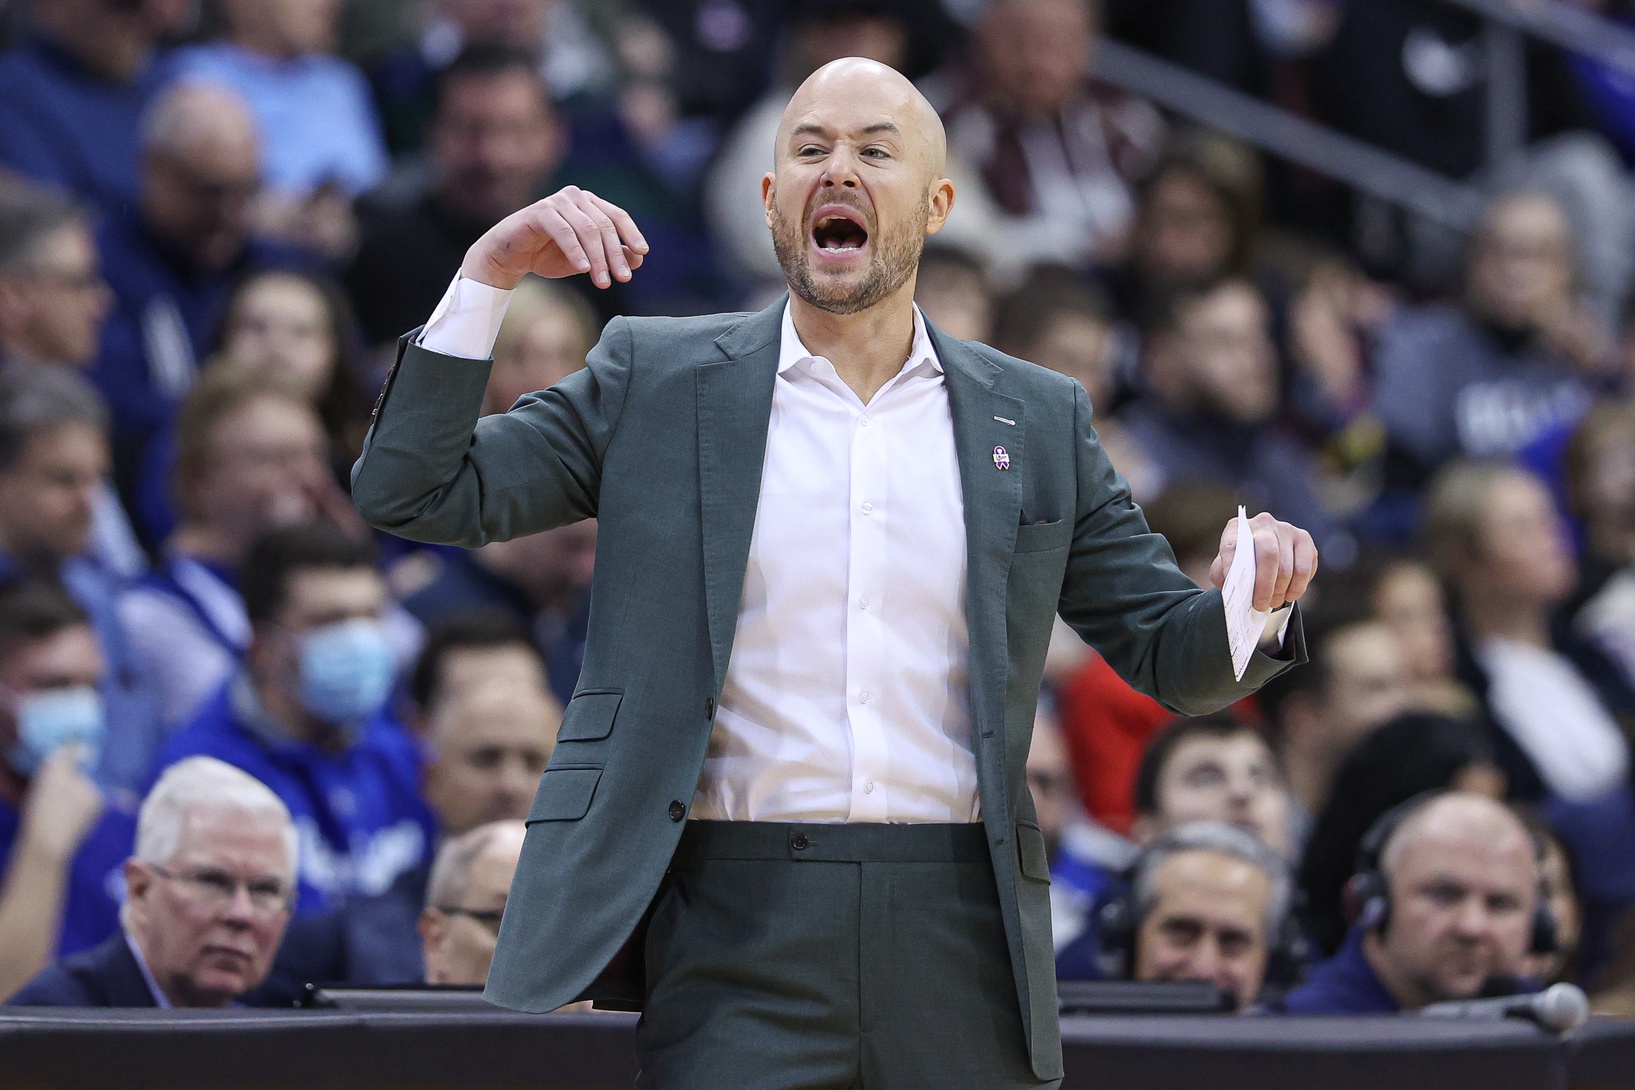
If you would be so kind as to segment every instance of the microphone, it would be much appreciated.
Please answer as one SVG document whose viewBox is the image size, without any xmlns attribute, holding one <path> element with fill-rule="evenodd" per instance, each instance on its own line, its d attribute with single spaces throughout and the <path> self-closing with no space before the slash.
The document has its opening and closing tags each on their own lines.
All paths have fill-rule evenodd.
<svg viewBox="0 0 1635 1090">
<path fill-rule="evenodd" d="M 1539 993 L 1498 998 L 1445 1002 L 1429 1005 L 1418 1012 L 1423 1016 L 1460 1019 L 1493 1020 L 1521 1017 L 1557 1033 L 1567 1033 L 1583 1025 L 1589 1016 L 1589 1002 L 1583 990 L 1571 983 L 1558 983 Z"/>
</svg>

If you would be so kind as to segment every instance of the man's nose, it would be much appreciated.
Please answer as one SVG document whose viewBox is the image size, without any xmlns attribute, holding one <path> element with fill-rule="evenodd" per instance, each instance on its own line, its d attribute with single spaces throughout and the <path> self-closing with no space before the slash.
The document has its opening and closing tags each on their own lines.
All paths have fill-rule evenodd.
<svg viewBox="0 0 1635 1090">
<path fill-rule="evenodd" d="M 836 149 L 830 156 L 826 164 L 822 181 L 824 185 L 854 188 L 858 185 L 855 160 L 851 153 L 844 149 Z"/>
<path fill-rule="evenodd" d="M 1192 976 L 1196 979 L 1214 981 L 1221 972 L 1223 961 L 1217 941 L 1210 937 L 1205 937 L 1196 944 L 1192 953 L 1190 968 Z"/>
</svg>

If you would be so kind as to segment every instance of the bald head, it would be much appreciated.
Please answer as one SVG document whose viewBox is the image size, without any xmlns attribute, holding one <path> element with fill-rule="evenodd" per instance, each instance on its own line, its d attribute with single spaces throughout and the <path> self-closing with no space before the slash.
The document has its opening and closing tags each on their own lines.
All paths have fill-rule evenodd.
<svg viewBox="0 0 1635 1090">
<path fill-rule="evenodd" d="M 158 98 L 143 119 L 142 213 L 149 228 L 205 272 L 229 267 L 242 254 L 249 232 L 249 204 L 260 188 L 260 159 L 255 124 L 243 100 L 229 89 L 209 84 L 177 84 Z"/>
<path fill-rule="evenodd" d="M 1523 867 L 1530 867 L 1534 852 L 1530 835 L 1521 821 L 1508 807 L 1488 796 L 1466 792 L 1452 792 L 1436 798 L 1409 815 L 1392 834 L 1381 858 L 1381 867 L 1389 876 L 1409 854 L 1456 852 L 1466 845 L 1479 844 L 1493 857 L 1522 861 Z"/>
<path fill-rule="evenodd" d="M 797 126 L 813 124 L 815 116 L 829 106 L 857 103 L 870 104 L 879 115 L 879 123 L 894 125 L 900 133 L 905 149 L 911 152 L 924 167 L 927 182 L 942 177 L 946 162 L 946 138 L 941 119 L 930 103 L 908 79 L 891 66 L 866 58 L 848 56 L 823 65 L 801 84 L 785 109 L 777 135 L 776 155 L 779 162 Z"/>
<path fill-rule="evenodd" d="M 174 86 L 155 101 L 144 117 L 142 129 L 143 150 L 149 153 L 159 152 L 181 157 L 191 157 L 217 150 L 219 154 L 256 158 L 258 153 L 254 121 L 243 99 L 229 88 L 209 83 L 182 83 Z"/>
</svg>

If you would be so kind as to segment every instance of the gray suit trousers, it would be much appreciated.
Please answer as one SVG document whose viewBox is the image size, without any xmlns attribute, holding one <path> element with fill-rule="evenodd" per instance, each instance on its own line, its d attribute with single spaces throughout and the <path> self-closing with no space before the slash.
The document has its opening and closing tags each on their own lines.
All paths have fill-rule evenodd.
<svg viewBox="0 0 1635 1090">
<path fill-rule="evenodd" d="M 695 821 L 688 824 L 654 910 L 646 939 L 647 997 L 637 1039 L 641 1090 L 1014 1090 L 1058 1087 L 1032 1075 L 988 846 L 982 825 L 787 824 Z"/>
</svg>

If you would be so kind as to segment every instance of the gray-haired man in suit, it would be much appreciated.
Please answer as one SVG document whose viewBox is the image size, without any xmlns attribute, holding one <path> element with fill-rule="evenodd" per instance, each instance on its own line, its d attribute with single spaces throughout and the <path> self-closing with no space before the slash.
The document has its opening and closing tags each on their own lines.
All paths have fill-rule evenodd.
<svg viewBox="0 0 1635 1090">
<path fill-rule="evenodd" d="M 1134 684 L 1180 712 L 1201 713 L 1237 699 L 1301 655 L 1299 627 L 1285 623 L 1239 684 L 1232 675 L 1220 592 L 1197 590 L 1144 520 L 1096 441 L 1083 388 L 1052 373 L 936 331 L 911 304 L 920 251 L 953 207 L 939 119 L 910 83 L 885 66 L 850 58 L 822 68 L 799 89 L 786 112 L 762 195 L 791 294 L 760 314 L 612 321 L 580 374 L 479 422 L 488 351 L 508 290 L 527 272 L 556 277 L 587 273 L 602 287 L 638 268 L 647 244 L 624 211 L 573 188 L 509 217 L 477 242 L 427 329 L 407 338 L 353 482 L 357 504 L 374 525 L 415 539 L 472 546 L 597 516 L 599 541 L 586 662 L 534 803 L 487 990 L 494 1002 L 547 1011 L 584 994 L 642 1004 L 640 1086 L 673 1090 L 1055 1086 L 1061 1074 L 1044 844 L 1024 782 L 1024 764 L 1053 616 L 1058 612 Z M 1259 606 L 1281 606 L 1301 596 L 1318 562 L 1309 534 L 1262 514 L 1254 518 Z M 1232 560 L 1227 527 L 1218 573 Z"/>
</svg>

